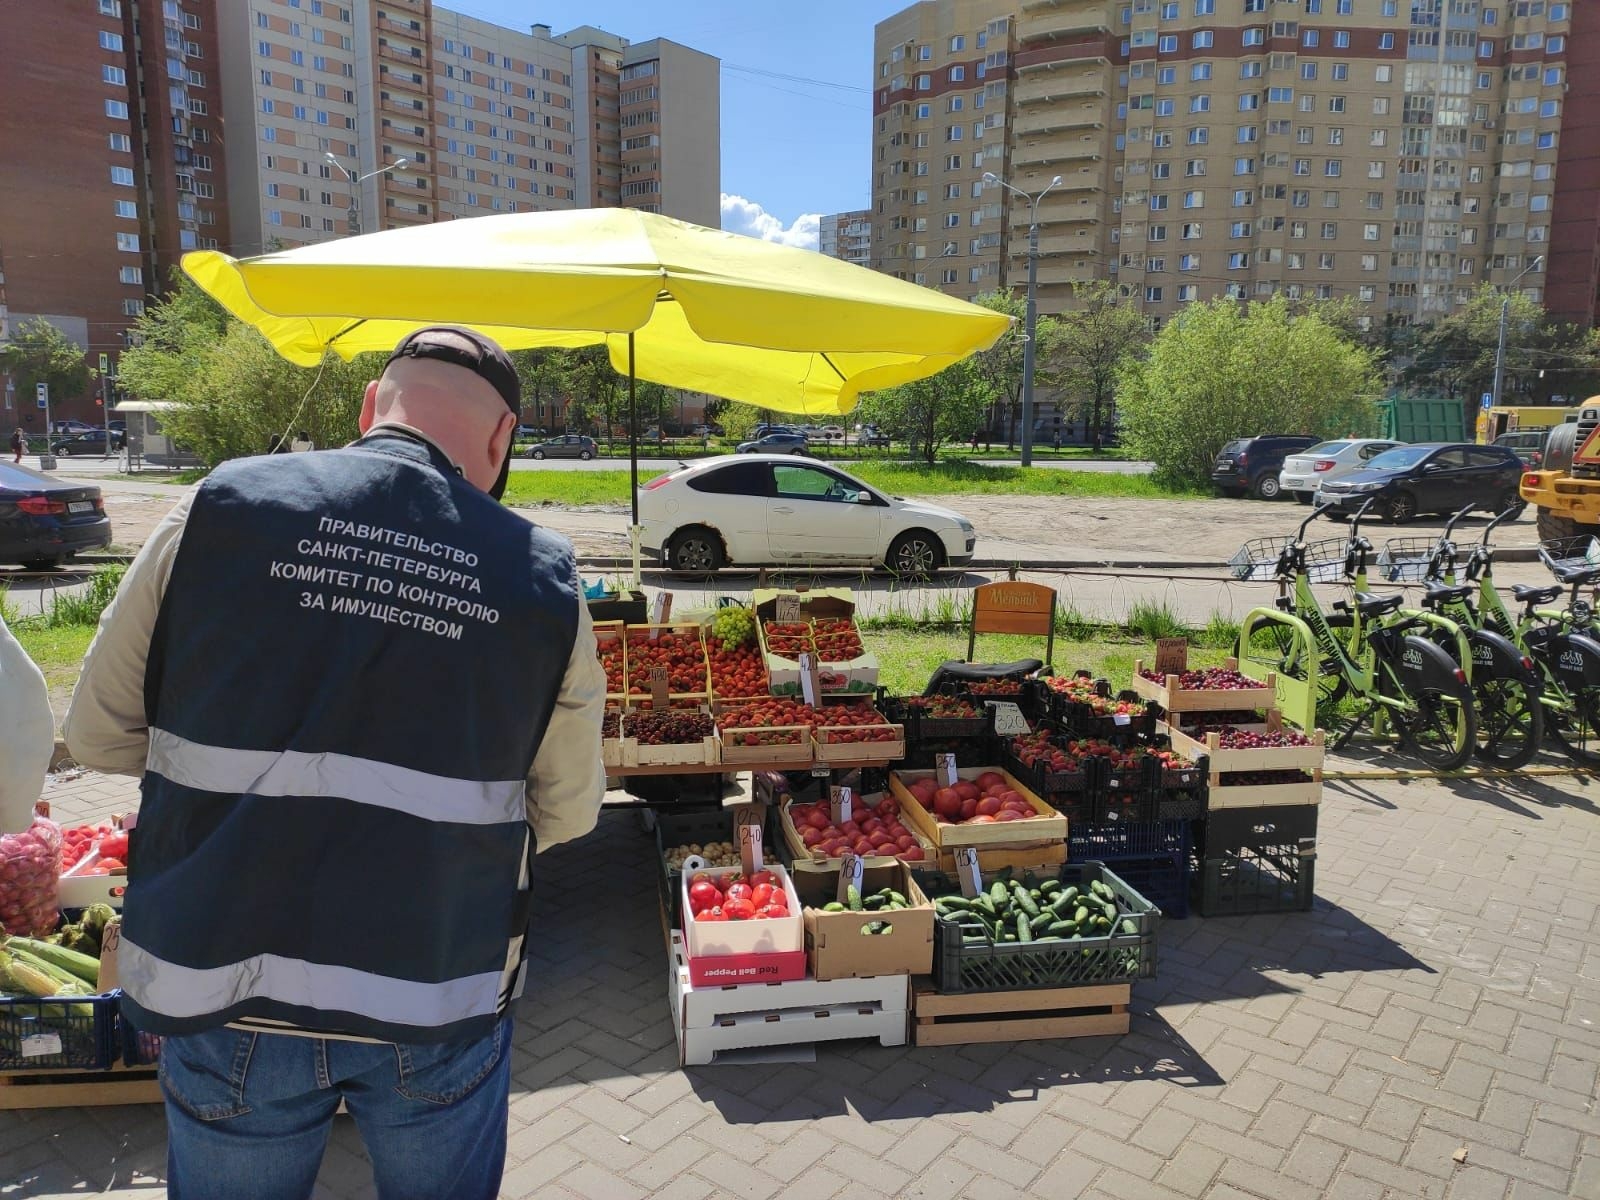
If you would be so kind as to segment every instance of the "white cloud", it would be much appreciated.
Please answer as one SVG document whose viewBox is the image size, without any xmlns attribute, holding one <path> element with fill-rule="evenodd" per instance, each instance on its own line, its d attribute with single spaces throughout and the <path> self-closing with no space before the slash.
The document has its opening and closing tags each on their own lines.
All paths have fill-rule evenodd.
<svg viewBox="0 0 1600 1200">
<path fill-rule="evenodd" d="M 821 214 L 801 214 L 787 228 L 781 219 L 764 209 L 760 204 L 737 195 L 721 194 L 721 225 L 724 230 L 786 245 L 814 250 L 818 248 L 819 230 Z"/>
</svg>

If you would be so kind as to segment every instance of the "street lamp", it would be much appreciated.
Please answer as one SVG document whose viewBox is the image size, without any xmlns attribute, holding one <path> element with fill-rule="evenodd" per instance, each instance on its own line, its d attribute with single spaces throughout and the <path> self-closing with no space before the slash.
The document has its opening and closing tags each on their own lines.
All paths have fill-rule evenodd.
<svg viewBox="0 0 1600 1200">
<path fill-rule="evenodd" d="M 1034 197 L 991 173 L 982 176 L 984 184 L 997 184 L 1030 203 L 1028 259 L 1023 375 L 1021 465 L 1030 467 L 1032 460 L 1032 438 L 1033 430 L 1036 314 L 1036 282 L 1038 251 L 1038 229 L 1037 214 L 1039 202 L 1054 188 L 1062 183 L 1061 175 L 1055 176 L 1047 187 Z"/>
<path fill-rule="evenodd" d="M 360 186 L 368 180 L 390 172 L 403 170 L 409 163 L 407 157 L 400 157 L 394 162 L 364 175 L 358 176 L 352 175 L 332 152 L 328 150 L 323 157 L 341 172 L 350 184 L 352 189 L 350 205 L 347 210 L 347 220 L 350 236 L 357 236 L 361 233 L 360 222 Z"/>
<path fill-rule="evenodd" d="M 1510 292 L 1523 276 L 1537 269 L 1544 260 L 1544 256 L 1538 255 L 1507 286 L 1507 293 L 1503 299 L 1499 320 L 1498 338 L 1491 406 L 1498 407 L 1501 401 L 1509 306 L 1511 297 Z"/>
</svg>

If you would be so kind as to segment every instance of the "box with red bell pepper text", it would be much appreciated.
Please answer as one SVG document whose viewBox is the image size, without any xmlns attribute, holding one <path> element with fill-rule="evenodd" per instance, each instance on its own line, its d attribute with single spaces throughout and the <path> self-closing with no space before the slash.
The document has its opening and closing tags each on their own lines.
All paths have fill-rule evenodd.
<svg viewBox="0 0 1600 1200">
<path fill-rule="evenodd" d="M 747 878 L 741 867 L 709 868 L 693 858 L 685 861 L 680 884 L 684 933 L 691 980 L 695 985 L 785 981 L 806 977 L 805 942 L 800 900 L 788 873 L 776 863 Z"/>
</svg>

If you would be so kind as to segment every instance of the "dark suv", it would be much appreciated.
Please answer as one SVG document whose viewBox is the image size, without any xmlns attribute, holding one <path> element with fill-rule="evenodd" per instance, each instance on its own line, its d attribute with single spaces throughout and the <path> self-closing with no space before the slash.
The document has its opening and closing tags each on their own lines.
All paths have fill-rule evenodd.
<svg viewBox="0 0 1600 1200">
<path fill-rule="evenodd" d="M 1495 514 L 1521 504 L 1518 486 L 1524 467 L 1514 450 L 1508 446 L 1461 443 L 1432 443 L 1399 446 L 1374 457 L 1362 469 L 1319 488 L 1320 501 L 1335 506 L 1340 514 L 1350 514 L 1371 499 L 1378 514 L 1397 524 L 1424 513 L 1450 514 L 1470 503 Z"/>
<path fill-rule="evenodd" d="M 1544 442 L 1549 433 L 1549 429 L 1539 429 L 1506 433 L 1495 439 L 1494 445 L 1512 449 L 1523 463 L 1529 467 L 1536 469 L 1542 464 Z"/>
<path fill-rule="evenodd" d="M 1313 446 L 1318 439 L 1304 436 L 1282 435 L 1262 435 L 1230 441 L 1219 452 L 1213 464 L 1211 478 L 1213 485 L 1221 494 L 1235 496 L 1251 494 L 1261 499 L 1272 500 L 1281 496 L 1279 476 L 1285 457 Z"/>
</svg>

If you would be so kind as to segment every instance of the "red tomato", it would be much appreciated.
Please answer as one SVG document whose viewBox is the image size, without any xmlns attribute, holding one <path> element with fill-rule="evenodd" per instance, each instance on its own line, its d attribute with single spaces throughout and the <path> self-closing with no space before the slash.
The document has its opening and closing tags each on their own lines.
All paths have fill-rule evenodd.
<svg viewBox="0 0 1600 1200">
<path fill-rule="evenodd" d="M 715 885 L 715 881 L 709 873 L 701 871 L 691 877 L 691 883 L 709 882 Z"/>
<path fill-rule="evenodd" d="M 801 840 L 806 847 L 814 847 L 824 840 L 823 832 L 808 825 L 800 831 Z"/>
<path fill-rule="evenodd" d="M 721 907 L 716 907 L 696 913 L 694 918 L 698 921 L 728 921 L 728 917 Z"/>
<path fill-rule="evenodd" d="M 920 861 L 924 859 L 924 854 L 921 847 L 915 843 L 901 851 L 898 857 L 906 861 Z"/>
<path fill-rule="evenodd" d="M 1024 819 L 1021 814 L 1012 809 L 1002 808 L 1000 812 L 994 816 L 993 821 L 1006 822 Z"/>
<path fill-rule="evenodd" d="M 991 795 L 984 797 L 977 802 L 976 809 L 977 814 L 987 816 L 993 816 L 999 812 L 1002 806 L 1001 801 L 996 797 Z"/>
<path fill-rule="evenodd" d="M 807 813 L 805 819 L 807 824 L 818 830 L 826 830 L 832 825 L 829 815 L 824 809 L 816 808 Z"/>
<path fill-rule="evenodd" d="M 967 797 L 962 800 L 959 815 L 959 819 L 963 821 L 969 820 L 977 812 L 978 799 L 974 797 Z"/>
<path fill-rule="evenodd" d="M 732 898 L 723 907 L 727 919 L 735 921 L 753 919 L 756 912 L 755 906 L 746 898 Z"/>
<path fill-rule="evenodd" d="M 720 905 L 723 898 L 721 891 L 716 885 L 708 880 L 701 880 L 690 885 L 688 893 L 689 901 L 693 911 L 698 912 Z"/>
<path fill-rule="evenodd" d="M 752 886 L 766 885 L 773 888 L 779 888 L 778 877 L 771 871 L 764 870 L 752 874 L 749 881 Z"/>
<path fill-rule="evenodd" d="M 102 856 L 116 859 L 125 860 L 127 855 L 129 841 L 127 833 L 115 833 L 101 838 L 99 842 L 99 851 Z"/>
<path fill-rule="evenodd" d="M 753 893 L 753 889 L 747 882 L 729 883 L 724 894 L 728 901 L 736 901 L 740 900 L 747 901 L 751 900 Z"/>
<path fill-rule="evenodd" d="M 773 896 L 773 889 L 771 885 L 766 883 L 758 883 L 753 886 L 750 901 L 759 909 L 768 904 Z"/>
<path fill-rule="evenodd" d="M 789 916 L 787 909 L 782 909 L 769 905 L 757 908 L 754 915 L 756 919 L 774 919 Z"/>
<path fill-rule="evenodd" d="M 953 819 L 959 815 L 962 798 L 958 792 L 949 788 L 941 788 L 935 794 L 933 801 L 933 810 L 940 816 Z"/>
</svg>

